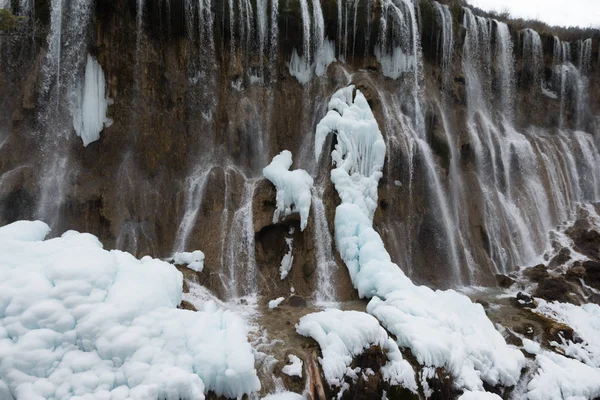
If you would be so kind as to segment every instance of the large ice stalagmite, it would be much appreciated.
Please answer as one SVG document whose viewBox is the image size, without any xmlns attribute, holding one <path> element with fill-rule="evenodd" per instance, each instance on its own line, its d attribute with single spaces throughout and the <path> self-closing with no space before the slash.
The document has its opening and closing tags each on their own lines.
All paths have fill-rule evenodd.
<svg viewBox="0 0 600 400">
<path fill-rule="evenodd" d="M 292 157 L 292 153 L 286 150 L 275 156 L 270 164 L 263 169 L 263 175 L 276 186 L 277 190 L 276 203 L 277 201 L 276 210 L 274 214 L 273 223 L 279 222 L 280 218 L 296 212 L 300 214 L 301 218 L 301 230 L 305 229 L 307 225 L 312 201 L 311 191 L 313 186 L 313 178 L 305 171 L 300 169 L 292 171 L 289 170 L 293 162 Z"/>
<path fill-rule="evenodd" d="M 444 367 L 454 378 L 456 388 L 483 391 L 484 384 L 510 386 L 517 384 L 524 361 L 522 353 L 508 345 L 487 317 L 481 305 L 472 303 L 467 297 L 452 290 L 436 291 L 424 286 L 416 286 L 391 259 L 380 236 L 373 228 L 373 216 L 378 204 L 378 183 L 381 178 L 386 152 L 386 147 L 373 114 L 364 95 L 351 85 L 334 94 L 329 105 L 329 111 L 317 127 L 315 142 L 315 154 L 318 160 L 327 135 L 333 131 L 337 136 L 337 144 L 332 154 L 335 167 L 331 172 L 331 179 L 342 201 L 335 211 L 335 238 L 337 247 L 350 273 L 353 283 L 362 298 L 372 298 L 366 310 L 378 319 L 396 337 L 399 346 L 411 349 L 420 364 L 433 367 Z"/>
<path fill-rule="evenodd" d="M 103 250 L 96 236 L 70 231 L 55 239 L 44 240 L 50 229 L 45 223 L 22 221 L 0 228 L 0 399 L 23 399 L 107 398 L 114 399 L 203 399 L 208 390 L 232 399 L 260 390 L 251 347 L 247 340 L 247 327 L 240 317 L 209 302 L 198 312 L 176 309 L 182 299 L 182 274 L 168 263 L 148 257 L 138 260 L 128 253 Z"/>
<path fill-rule="evenodd" d="M 111 121 L 107 116 L 107 108 L 110 100 L 106 97 L 106 85 L 104 73 L 99 63 L 90 55 L 88 55 L 83 83 L 76 95 L 77 99 L 72 110 L 73 118 L 73 125 L 77 134 L 83 141 L 84 147 L 100 138 L 100 133 L 106 126 L 110 125 Z"/>
</svg>

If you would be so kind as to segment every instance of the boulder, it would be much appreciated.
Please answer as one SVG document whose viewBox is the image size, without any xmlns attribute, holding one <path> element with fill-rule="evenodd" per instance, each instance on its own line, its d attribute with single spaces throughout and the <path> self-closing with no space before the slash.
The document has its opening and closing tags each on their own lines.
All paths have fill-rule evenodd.
<svg viewBox="0 0 600 400">
<path fill-rule="evenodd" d="M 540 282 L 549 276 L 548 272 L 547 267 L 542 264 L 540 264 L 536 266 L 531 268 L 526 269 L 523 273 L 523 275 L 533 282 Z"/>
<path fill-rule="evenodd" d="M 564 278 L 560 277 L 558 278 L 546 278 L 541 281 L 538 285 L 538 287 L 534 295 L 536 297 L 542 298 L 549 301 L 555 301 L 568 302 L 570 301 L 569 290 L 569 284 Z"/>
<path fill-rule="evenodd" d="M 515 282 L 515 280 L 505 275 L 500 274 L 496 274 L 496 278 L 498 285 L 502 288 L 508 288 L 512 286 Z"/>
</svg>

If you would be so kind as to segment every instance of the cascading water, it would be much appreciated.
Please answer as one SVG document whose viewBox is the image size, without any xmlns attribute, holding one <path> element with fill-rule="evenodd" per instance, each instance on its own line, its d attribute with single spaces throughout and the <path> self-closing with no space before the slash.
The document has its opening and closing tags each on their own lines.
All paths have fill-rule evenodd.
<svg viewBox="0 0 600 400">
<path fill-rule="evenodd" d="M 593 39 L 589 38 L 583 41 L 580 41 L 580 50 L 579 48 L 580 56 L 580 60 L 579 64 L 581 73 L 585 74 L 590 71 L 592 62 L 592 40 Z"/>
<path fill-rule="evenodd" d="M 443 86 L 447 91 L 452 83 L 454 47 L 454 40 L 453 19 L 449 8 L 447 5 L 443 5 L 437 2 L 433 2 L 438 15 L 439 23 L 442 29 L 441 31 L 439 48 L 441 49 L 440 56 L 443 75 Z"/>
<path fill-rule="evenodd" d="M 514 102 L 514 92 L 515 84 L 513 46 L 512 41 L 508 27 L 505 23 L 494 21 L 496 25 L 496 78 L 500 94 L 500 103 L 502 112 L 507 118 L 512 119 Z"/>
<path fill-rule="evenodd" d="M 522 55 L 523 65 L 523 69 L 527 75 L 525 78 L 532 82 L 533 89 L 538 89 L 542 83 L 542 77 L 544 65 L 544 58 L 542 42 L 538 32 L 528 28 L 523 31 L 523 51 Z"/>
<path fill-rule="evenodd" d="M 312 202 L 313 218 L 315 225 L 314 229 L 315 235 L 314 239 L 317 253 L 317 286 L 315 296 L 316 304 L 323 304 L 327 306 L 336 301 L 336 289 L 334 285 L 334 274 L 337 266 L 332 249 L 333 249 L 332 239 L 326 215 L 325 206 L 322 199 L 324 190 L 320 187 L 316 187 L 313 192 Z"/>
</svg>

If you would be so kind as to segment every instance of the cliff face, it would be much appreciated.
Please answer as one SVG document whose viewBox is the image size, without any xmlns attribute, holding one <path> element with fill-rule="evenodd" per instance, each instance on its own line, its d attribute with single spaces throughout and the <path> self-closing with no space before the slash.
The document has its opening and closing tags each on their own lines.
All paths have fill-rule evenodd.
<svg viewBox="0 0 600 400">
<path fill-rule="evenodd" d="M 388 151 L 375 224 L 393 258 L 414 280 L 436 287 L 494 283 L 494 275 L 534 261 L 545 249 L 547 232 L 569 216 L 575 202 L 600 200 L 599 114 L 600 94 L 600 35 L 571 42 L 480 17 L 456 5 L 445 6 L 432 2 L 360 0 L 355 6 L 330 0 L 306 2 L 297 0 L 220 2 L 98 0 L 77 2 L 37 1 L 31 10 L 12 9 L 29 17 L 16 28 L 0 32 L 0 224 L 39 217 L 52 224 L 55 232 L 73 229 L 96 233 L 105 244 L 137 254 L 167 257 L 174 251 L 202 249 L 206 255 L 206 269 L 200 280 L 223 299 L 254 292 L 273 298 L 294 288 L 301 297 L 315 298 L 322 269 L 332 265 L 336 301 L 355 298 L 344 266 L 332 248 L 333 217 L 338 199 L 329 181 L 329 157 L 314 161 L 314 127 L 325 114 L 331 93 L 352 83 L 368 98 L 387 143 Z M 313 208 L 307 229 L 300 233 L 299 221 L 292 218 L 274 225 L 275 189 L 261 177 L 261 169 L 284 148 L 294 153 L 294 166 L 313 174 L 323 206 L 321 214 Z M 99 140 L 85 147 L 73 131 L 73 92 L 83 77 L 88 52 L 97 59 L 105 75 L 111 125 L 103 129 Z M 289 279 L 279 280 L 279 264 L 288 250 L 285 238 L 293 238 L 293 268 Z"/>
</svg>

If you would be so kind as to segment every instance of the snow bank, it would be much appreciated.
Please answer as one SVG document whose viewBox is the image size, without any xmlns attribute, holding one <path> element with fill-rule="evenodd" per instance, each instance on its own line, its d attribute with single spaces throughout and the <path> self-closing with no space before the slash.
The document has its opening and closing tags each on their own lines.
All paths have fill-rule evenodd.
<svg viewBox="0 0 600 400">
<path fill-rule="evenodd" d="M 277 223 L 282 216 L 288 216 L 295 212 L 299 213 L 301 217 L 301 230 L 303 231 L 307 224 L 312 200 L 311 191 L 313 184 L 313 178 L 305 171 L 300 169 L 292 171 L 289 170 L 293 162 L 291 152 L 286 150 L 274 157 L 271 163 L 263 169 L 263 175 L 276 186 L 277 192 L 277 207 L 274 214 L 273 223 Z"/>
<path fill-rule="evenodd" d="M 262 400 L 305 400 L 304 396 L 291 392 L 284 392 L 280 393 L 269 395 L 263 398 Z"/>
<path fill-rule="evenodd" d="M 375 318 L 368 314 L 356 311 L 343 311 L 334 309 L 324 311 L 307 315 L 301 318 L 296 328 L 297 332 L 303 336 L 312 337 L 319 344 L 323 357 L 319 359 L 326 379 L 330 386 L 342 386 L 344 376 L 352 372 L 349 368 L 354 358 L 373 345 L 381 347 L 387 354 L 389 361 L 382 369 L 384 379 L 394 385 L 400 385 L 416 393 L 417 387 L 414 371 L 411 366 L 402 356 L 395 342 L 391 339 Z"/>
<path fill-rule="evenodd" d="M 535 299 L 538 303 L 538 307 L 535 311 L 545 316 L 567 325 L 573 329 L 582 342 L 576 343 L 563 339 L 561 343 L 556 343 L 556 346 L 562 349 L 565 355 L 576 359 L 592 367 L 600 368 L 600 306 L 593 304 L 585 304 L 581 306 L 577 306 L 572 304 L 555 302 L 551 303 L 547 302 L 542 299 Z"/>
<path fill-rule="evenodd" d="M 289 376 L 296 376 L 301 378 L 302 376 L 303 363 L 301 359 L 294 355 L 290 354 L 289 356 L 288 354 L 288 359 L 291 364 L 287 365 L 283 367 L 282 372 L 288 375 Z"/>
<path fill-rule="evenodd" d="M 373 228 L 373 216 L 377 207 L 378 195 L 377 190 L 386 153 L 385 143 L 369 105 L 361 92 L 350 86 L 339 91 L 332 97 L 327 115 L 317 126 L 315 142 L 315 155 L 318 160 L 328 133 L 335 132 L 338 140 L 332 155 L 335 168 L 331 171 L 331 179 L 343 203 L 336 209 L 335 224 L 335 236 L 337 248 L 348 269 L 354 285 L 361 297 L 372 298 L 366 310 L 381 321 L 384 327 L 396 336 L 399 346 L 409 348 L 422 366 L 443 367 L 454 377 L 457 388 L 482 392 L 484 381 L 493 386 L 498 385 L 511 386 L 516 384 L 525 361 L 523 354 L 515 348 L 509 346 L 487 317 L 481 305 L 472 303 L 467 297 L 454 291 L 434 291 L 426 287 L 414 285 L 391 259 L 380 236 Z"/>
<path fill-rule="evenodd" d="M 181 252 L 173 254 L 173 263 L 176 265 L 187 265 L 187 269 L 188 268 L 196 272 L 202 272 L 204 268 L 204 264 L 205 256 L 202 251 L 197 250 L 193 252 Z"/>
<path fill-rule="evenodd" d="M 50 229 L 41 222 L 19 222 L 0 228 L 0 379 L 0 398 L 5 399 L 105 398 L 110 399 L 202 399 L 208 390 L 229 397 L 238 397 L 260 389 L 251 348 L 247 341 L 244 321 L 233 313 L 220 309 L 212 302 L 207 302 L 199 313 L 177 309 L 182 295 L 182 275 L 170 264 L 148 257 L 138 260 L 131 255 L 120 251 L 104 251 L 96 236 L 70 231 L 58 238 L 42 241 Z"/>
<path fill-rule="evenodd" d="M 84 80 L 77 96 L 75 103 L 72 108 L 73 121 L 73 125 L 77 135 L 82 138 L 84 147 L 99 139 L 100 133 L 105 126 L 109 126 L 112 122 L 106 115 L 109 101 L 105 94 L 105 89 L 106 85 L 105 80 L 104 73 L 100 65 L 92 56 L 88 54 Z"/>
<path fill-rule="evenodd" d="M 593 368 L 578 361 L 550 352 L 545 352 L 536 356 L 536 360 L 539 365 L 539 369 L 534 375 L 527 387 L 528 391 L 527 398 L 531 400 L 592 399 L 600 397 L 600 370 Z"/>
<path fill-rule="evenodd" d="M 499 396 L 493 393 L 479 391 L 475 392 L 466 391 L 457 399 L 460 400 L 502 400 L 502 397 Z"/>
</svg>

